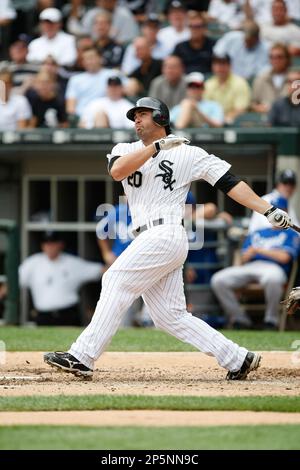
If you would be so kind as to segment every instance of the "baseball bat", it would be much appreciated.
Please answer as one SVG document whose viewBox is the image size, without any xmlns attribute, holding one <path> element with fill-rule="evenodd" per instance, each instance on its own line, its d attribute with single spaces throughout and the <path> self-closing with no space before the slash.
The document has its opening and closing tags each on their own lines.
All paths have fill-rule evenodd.
<svg viewBox="0 0 300 470">
<path fill-rule="evenodd" d="M 299 233 L 300 233 L 300 227 L 299 227 L 294 224 L 293 224 L 289 227 L 291 228 L 295 231 Z"/>
<path fill-rule="evenodd" d="M 300 233 L 300 227 L 298 227 L 298 226 L 294 224 L 290 224 L 289 228 L 290 228 L 297 232 L 298 233 Z M 280 220 L 282 217 L 282 215 L 281 214 L 277 214 L 276 216 L 275 214 L 275 220 L 280 221 Z"/>
</svg>

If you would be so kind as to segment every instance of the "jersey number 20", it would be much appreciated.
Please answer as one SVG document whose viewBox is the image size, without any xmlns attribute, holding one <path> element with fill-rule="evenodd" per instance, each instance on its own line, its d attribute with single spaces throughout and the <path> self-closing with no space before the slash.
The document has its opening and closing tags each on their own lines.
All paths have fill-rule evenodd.
<svg viewBox="0 0 300 470">
<path fill-rule="evenodd" d="M 142 173 L 138 171 L 136 171 L 136 172 L 129 176 L 128 175 L 127 181 L 130 186 L 133 186 L 137 188 L 141 186 L 142 184 Z"/>
</svg>

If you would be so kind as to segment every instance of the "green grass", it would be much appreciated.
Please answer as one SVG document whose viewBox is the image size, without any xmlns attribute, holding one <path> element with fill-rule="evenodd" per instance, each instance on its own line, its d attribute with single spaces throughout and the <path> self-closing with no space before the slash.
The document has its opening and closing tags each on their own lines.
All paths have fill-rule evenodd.
<svg viewBox="0 0 300 470">
<path fill-rule="evenodd" d="M 37 328 L 23 327 L 0 327 L 0 340 L 4 341 L 8 351 L 35 351 L 67 350 L 83 329 L 72 327 L 41 327 Z M 141 329 L 130 328 L 126 329 L 122 329 L 115 335 L 109 348 L 110 351 L 195 351 L 195 348 L 183 343 L 176 339 L 158 330 L 152 329 Z M 295 331 L 291 332 L 238 331 L 229 331 L 222 331 L 227 337 L 251 350 L 291 350 L 291 346 L 294 340 L 300 340 L 300 332 Z"/>
<path fill-rule="evenodd" d="M 106 410 L 110 409 L 125 410 L 157 409 L 164 410 L 244 410 L 263 411 L 300 412 L 300 397 L 294 396 L 281 397 L 277 396 L 228 397 L 204 397 L 186 396 L 182 397 L 178 396 L 144 396 L 126 395 L 122 396 L 100 395 L 78 396 L 69 396 L 61 395 L 59 396 L 40 396 L 0 397 L 0 411 L 41 411 L 46 410 L 50 411 L 85 410 Z"/>
<path fill-rule="evenodd" d="M 168 449 L 267 449 L 282 449 L 289 450 L 300 449 L 300 425 L 267 425 L 263 426 L 240 426 L 192 427 L 176 427 L 156 428 L 134 427 L 105 427 L 39 426 L 26 426 L 0 427 L 0 449 L 12 450 L 31 449 L 87 449 L 91 450 L 108 449 L 131 449 L 135 450 Z"/>
</svg>

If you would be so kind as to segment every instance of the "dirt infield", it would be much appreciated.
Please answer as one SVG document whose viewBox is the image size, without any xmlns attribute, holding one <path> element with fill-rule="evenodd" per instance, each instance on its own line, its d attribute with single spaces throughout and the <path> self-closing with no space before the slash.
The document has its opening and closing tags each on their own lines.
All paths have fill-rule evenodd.
<svg viewBox="0 0 300 470">
<path fill-rule="evenodd" d="M 247 411 L 174 411 L 150 410 L 107 410 L 103 411 L 74 411 L 22 412 L 0 412 L 1 425 L 69 425 L 92 426 L 143 426 L 150 427 L 157 426 L 161 427 L 168 426 L 215 426 L 276 424 L 300 424 L 300 413 L 259 412 Z"/>
<path fill-rule="evenodd" d="M 225 396 L 238 396 L 271 395 L 284 396 L 300 395 L 300 367 L 299 360 L 295 365 L 291 352 L 264 352 L 261 367 L 250 375 L 246 381 L 238 382 L 225 382 L 226 371 L 219 367 L 214 358 L 196 352 L 184 353 L 128 353 L 111 352 L 105 353 L 97 363 L 97 368 L 92 381 L 85 380 L 55 370 L 43 363 L 42 353 L 36 352 L 9 352 L 6 363 L 0 370 L 0 396 L 43 395 L 89 395 L 93 394 L 138 395 Z"/>
<path fill-rule="evenodd" d="M 43 353 L 35 352 L 7 352 L 6 363 L 0 373 L 0 396 L 49 395 L 90 395 L 94 394 L 135 395 L 225 396 L 300 395 L 300 364 L 293 362 L 293 354 L 286 352 L 264 352 L 261 367 L 250 375 L 246 381 L 238 382 L 225 382 L 226 371 L 219 367 L 214 359 L 201 353 L 125 353 L 111 352 L 105 353 L 97 363 L 97 367 L 92 381 L 78 378 L 51 368 L 43 362 Z M 60 425 L 121 426 L 206 426 L 248 424 L 256 425 L 263 424 L 300 424 L 300 413 L 287 413 L 240 411 L 206 411 L 114 410 L 99 411 L 0 412 L 1 425 L 39 424 Z"/>
</svg>

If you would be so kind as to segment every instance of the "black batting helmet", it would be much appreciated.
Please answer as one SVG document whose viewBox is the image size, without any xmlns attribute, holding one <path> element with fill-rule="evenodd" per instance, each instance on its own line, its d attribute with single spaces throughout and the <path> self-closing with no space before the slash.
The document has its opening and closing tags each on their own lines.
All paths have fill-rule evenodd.
<svg viewBox="0 0 300 470">
<path fill-rule="evenodd" d="M 170 122 L 169 109 L 165 103 L 155 98 L 149 97 L 143 97 L 137 101 L 135 106 L 128 111 L 126 115 L 128 119 L 134 121 L 135 111 L 139 109 L 144 108 L 153 110 L 152 115 L 153 121 L 159 125 L 163 127 L 169 126 Z"/>
</svg>

